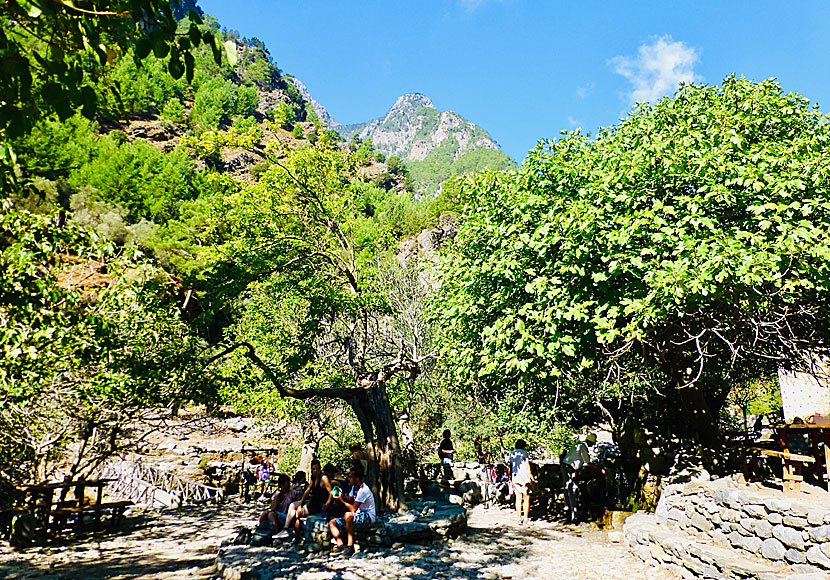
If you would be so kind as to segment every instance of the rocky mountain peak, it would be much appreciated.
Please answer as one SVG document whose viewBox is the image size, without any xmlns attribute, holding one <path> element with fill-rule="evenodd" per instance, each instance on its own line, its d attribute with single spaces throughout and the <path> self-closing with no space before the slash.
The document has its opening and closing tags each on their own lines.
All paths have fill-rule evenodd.
<svg viewBox="0 0 830 580">
<path fill-rule="evenodd" d="M 304 100 L 311 104 L 316 114 L 324 124 L 325 126 L 333 128 L 341 126 L 330 114 L 324 106 L 314 99 L 305 85 L 300 80 L 295 77 L 290 77 L 289 79 L 297 88 Z"/>
<path fill-rule="evenodd" d="M 394 104 L 387 115 L 390 115 L 397 111 L 408 108 L 414 109 L 429 108 L 435 109 L 436 108 L 430 98 L 420 93 L 410 93 L 399 97 Z"/>
<path fill-rule="evenodd" d="M 337 127 L 337 131 L 347 139 L 355 135 L 362 139 L 371 138 L 376 149 L 386 155 L 396 155 L 407 161 L 423 161 L 433 151 L 440 148 L 451 150 L 450 155 L 454 161 L 471 150 L 484 149 L 499 150 L 498 146 L 484 130 L 451 111 L 439 111 L 428 96 L 417 93 L 411 93 L 400 96 L 384 117 L 362 124 Z"/>
</svg>

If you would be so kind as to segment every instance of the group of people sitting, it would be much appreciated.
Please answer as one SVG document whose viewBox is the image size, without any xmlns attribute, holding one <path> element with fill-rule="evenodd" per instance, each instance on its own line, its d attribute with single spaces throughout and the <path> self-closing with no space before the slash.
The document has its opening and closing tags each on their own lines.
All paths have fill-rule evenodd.
<svg viewBox="0 0 830 580">
<path fill-rule="evenodd" d="M 301 543 L 303 535 L 302 518 L 312 515 L 319 515 L 327 520 L 329 529 L 336 543 L 335 550 L 348 555 L 354 552 L 354 530 L 365 528 L 374 522 L 377 516 L 374 495 L 365 481 L 368 458 L 359 443 L 350 447 L 352 461 L 346 482 L 338 479 L 336 467 L 328 462 L 323 468 L 317 458 L 311 461 L 311 478 L 307 485 L 300 489 L 292 487 L 290 476 L 281 473 L 277 480 L 278 490 L 272 495 L 269 508 L 262 513 L 259 522 L 259 528 L 268 523 L 278 532 L 277 537 L 292 538 L 295 543 Z"/>
</svg>

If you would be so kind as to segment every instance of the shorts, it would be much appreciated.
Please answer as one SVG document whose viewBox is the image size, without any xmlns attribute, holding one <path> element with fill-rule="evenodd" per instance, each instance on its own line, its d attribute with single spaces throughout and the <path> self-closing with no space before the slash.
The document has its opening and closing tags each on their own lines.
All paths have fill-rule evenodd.
<svg viewBox="0 0 830 580">
<path fill-rule="evenodd" d="M 354 521 L 355 529 L 363 529 L 369 527 L 373 522 L 370 516 L 367 512 L 356 512 L 354 515 Z M 345 518 L 341 517 L 334 518 L 335 524 L 339 529 L 344 530 L 345 528 Z"/>
<path fill-rule="evenodd" d="M 287 520 L 287 514 L 281 512 L 277 512 L 275 513 L 279 530 L 283 529 Z"/>
<path fill-rule="evenodd" d="M 518 483 L 514 482 L 513 484 L 516 495 L 528 495 L 530 491 L 528 485 L 524 483 Z"/>
</svg>

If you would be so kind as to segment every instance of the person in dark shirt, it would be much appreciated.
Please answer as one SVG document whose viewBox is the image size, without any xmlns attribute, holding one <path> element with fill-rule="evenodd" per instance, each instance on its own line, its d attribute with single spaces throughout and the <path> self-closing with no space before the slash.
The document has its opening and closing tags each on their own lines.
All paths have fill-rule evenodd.
<svg viewBox="0 0 830 580">
<path fill-rule="evenodd" d="M 289 529 L 291 525 L 295 523 L 295 541 L 299 543 L 301 536 L 301 530 L 300 519 L 311 515 L 321 514 L 332 499 L 331 496 L 332 486 L 327 476 L 322 471 L 319 459 L 314 459 L 311 463 L 311 472 L 312 476 L 310 485 L 306 487 L 300 499 L 290 506 L 284 526 L 285 531 Z"/>
<path fill-rule="evenodd" d="M 451 464 L 453 460 L 456 451 L 450 438 L 451 434 L 450 430 L 443 430 L 443 439 L 440 444 L 438 453 L 441 463 L 446 464 Z"/>
</svg>

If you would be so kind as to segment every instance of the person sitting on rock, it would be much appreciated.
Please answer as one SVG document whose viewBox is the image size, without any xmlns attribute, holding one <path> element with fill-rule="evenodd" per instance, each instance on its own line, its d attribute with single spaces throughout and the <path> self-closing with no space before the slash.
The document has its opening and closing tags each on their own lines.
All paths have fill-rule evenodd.
<svg viewBox="0 0 830 580">
<path fill-rule="evenodd" d="M 302 470 L 296 472 L 292 480 L 292 488 L 300 495 L 304 493 L 308 485 L 307 479 L 306 472 Z"/>
<path fill-rule="evenodd" d="M 328 478 L 322 471 L 320 461 L 314 458 L 311 463 L 311 483 L 304 491 L 299 501 L 292 503 L 288 511 L 285 527 L 286 535 L 293 523 L 295 527 L 295 541 L 299 542 L 302 531 L 300 518 L 323 513 L 325 509 L 332 500 L 331 493 L 332 487 Z"/>
<path fill-rule="evenodd" d="M 291 488 L 291 480 L 287 474 L 280 474 L 277 480 L 278 488 L 278 492 L 273 495 L 269 509 L 262 513 L 258 524 L 261 525 L 268 519 L 277 531 L 282 530 L 285 526 L 289 509 L 292 503 L 297 500 L 297 492 Z"/>
<path fill-rule="evenodd" d="M 349 473 L 349 482 L 352 487 L 348 494 L 341 494 L 334 498 L 346 507 L 347 511 L 342 518 L 335 518 L 329 522 L 329 529 L 337 544 L 335 551 L 344 555 L 348 556 L 354 553 L 354 533 L 356 529 L 365 529 L 375 521 L 376 517 L 375 499 L 371 490 L 364 481 L 364 473 L 355 465 Z"/>
<path fill-rule="evenodd" d="M 347 488 L 347 482 L 343 478 L 339 476 L 337 468 L 331 463 L 327 463 L 323 468 L 323 472 L 329 480 L 333 490 L 341 490 Z M 331 496 L 328 503 L 324 507 L 325 517 L 327 521 L 338 517 L 342 517 L 348 511 L 342 503 L 335 500 L 334 496 Z"/>
</svg>

